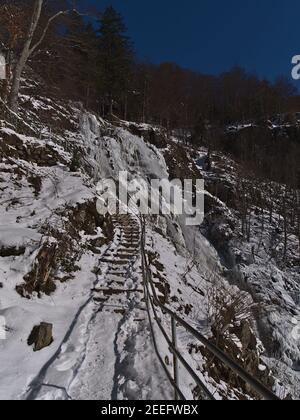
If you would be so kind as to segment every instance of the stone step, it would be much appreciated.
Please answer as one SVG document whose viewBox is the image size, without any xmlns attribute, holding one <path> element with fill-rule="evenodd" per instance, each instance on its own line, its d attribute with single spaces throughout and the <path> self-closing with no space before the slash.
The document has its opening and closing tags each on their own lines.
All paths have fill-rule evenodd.
<svg viewBox="0 0 300 420">
<path fill-rule="evenodd" d="M 135 237 L 134 238 L 140 239 L 140 235 L 136 233 L 124 233 L 122 239 L 130 237 L 129 238 Z"/>
<path fill-rule="evenodd" d="M 120 218 L 122 217 L 118 218 L 112 219 L 113 223 L 119 225 L 133 225 L 137 226 L 137 223 L 131 218 Z"/>
<path fill-rule="evenodd" d="M 124 235 L 121 239 L 121 242 L 130 240 L 130 241 L 134 240 L 138 241 L 140 240 L 140 236 L 134 235 L 126 235 L 128 234 Z"/>
<path fill-rule="evenodd" d="M 104 263 L 116 265 L 123 265 L 125 266 L 129 264 L 130 262 L 130 261 L 123 259 L 125 260 L 121 260 L 113 259 L 112 260 L 107 258 L 105 258 L 100 261 L 103 263 Z"/>
<path fill-rule="evenodd" d="M 116 288 L 110 287 L 108 288 L 96 288 L 92 291 L 95 293 L 103 293 L 104 295 L 105 296 L 114 294 L 116 295 L 124 293 L 144 293 L 144 291 L 143 289 L 133 288 L 135 289 L 121 288 Z"/>
<path fill-rule="evenodd" d="M 133 239 L 127 238 L 123 243 L 122 241 L 122 245 L 125 246 L 131 245 L 131 247 L 136 247 L 140 246 L 140 243 L 138 239 Z"/>
<path fill-rule="evenodd" d="M 133 259 L 134 256 L 135 258 L 137 254 L 135 253 L 122 253 L 120 252 L 116 254 L 116 258 L 125 259 Z"/>
<path fill-rule="evenodd" d="M 122 253 L 127 253 L 129 252 L 127 251 L 132 249 L 132 244 L 128 244 L 128 246 L 124 246 L 124 249 L 119 251 L 121 251 L 121 253 L 124 252 Z M 140 255 L 140 246 L 138 246 L 134 248 L 134 255 L 136 256 Z"/>
<path fill-rule="evenodd" d="M 127 277 L 127 273 L 117 274 L 108 272 L 106 275 L 109 282 L 110 281 L 118 282 L 122 282 L 126 281 Z"/>
<path fill-rule="evenodd" d="M 129 245 L 128 247 L 125 247 L 119 248 L 120 253 L 131 253 L 131 254 L 136 256 L 139 255 L 139 247 L 133 248 L 132 249 Z"/>
<path fill-rule="evenodd" d="M 140 242 L 139 241 L 135 241 L 125 240 L 127 241 L 123 241 L 121 244 L 122 247 L 126 247 L 126 248 L 130 247 L 136 249 L 140 246 Z"/>
<path fill-rule="evenodd" d="M 109 273 L 108 271 L 107 275 L 122 275 L 124 279 L 125 278 L 129 278 L 128 277 L 130 274 L 128 266 L 125 267 L 119 266 L 116 265 L 116 266 L 110 268 Z"/>
<path fill-rule="evenodd" d="M 107 271 L 107 276 L 116 276 L 121 277 L 127 279 L 128 273 L 125 271 L 117 271 L 117 267 L 114 271 L 113 269 L 108 272 Z"/>
<path fill-rule="evenodd" d="M 104 303 L 108 301 L 109 297 L 105 296 L 107 297 L 102 296 L 104 297 L 93 297 L 93 301 L 100 304 L 100 303 Z"/>
</svg>

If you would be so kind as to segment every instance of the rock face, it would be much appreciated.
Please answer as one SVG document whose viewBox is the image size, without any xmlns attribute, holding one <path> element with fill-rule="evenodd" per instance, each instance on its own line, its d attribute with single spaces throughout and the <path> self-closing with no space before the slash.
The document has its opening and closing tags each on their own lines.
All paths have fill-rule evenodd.
<svg viewBox="0 0 300 420">
<path fill-rule="evenodd" d="M 32 331 L 28 339 L 28 345 L 30 346 L 34 345 L 34 351 L 36 352 L 41 350 L 51 345 L 53 341 L 53 325 L 51 324 L 46 323 L 42 323 L 38 326 L 35 326 Z"/>
<path fill-rule="evenodd" d="M 49 295 L 56 290 L 56 286 L 53 277 L 53 273 L 55 266 L 55 259 L 57 251 L 57 243 L 53 243 L 49 242 L 44 243 L 40 250 L 32 268 L 31 272 L 24 276 L 25 283 L 17 286 L 16 290 L 22 297 L 26 297 L 30 296 L 33 292 L 37 292 L 39 296 L 43 293 Z"/>
<path fill-rule="evenodd" d="M 38 166 L 42 167 L 47 166 L 51 167 L 57 165 L 58 163 L 65 164 L 67 163 L 59 153 L 55 149 L 50 146 L 46 144 L 41 146 L 40 144 L 28 144 L 24 143 L 23 139 L 13 132 L 9 133 L 5 132 L 1 132 L 0 145 L 0 153 L 3 156 L 12 158 L 23 159 L 29 162 L 34 163 Z"/>
<path fill-rule="evenodd" d="M 152 144 L 158 148 L 158 149 L 162 149 L 166 147 L 167 146 L 167 142 L 166 137 L 163 132 L 157 131 L 150 127 L 144 129 L 134 124 L 132 124 L 128 127 L 127 127 L 132 134 L 142 138 L 144 138 L 145 142 Z"/>
</svg>

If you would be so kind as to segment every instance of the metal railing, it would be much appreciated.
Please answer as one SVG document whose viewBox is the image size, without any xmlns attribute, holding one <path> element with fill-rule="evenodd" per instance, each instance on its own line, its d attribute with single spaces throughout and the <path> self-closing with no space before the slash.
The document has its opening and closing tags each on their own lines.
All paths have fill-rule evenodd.
<svg viewBox="0 0 300 420">
<path fill-rule="evenodd" d="M 211 400 L 215 400 L 214 396 L 192 368 L 180 351 L 177 346 L 177 325 L 182 327 L 201 343 L 206 349 L 247 384 L 264 400 L 281 400 L 276 395 L 222 351 L 199 332 L 166 306 L 162 304 L 157 295 L 151 272 L 149 265 L 145 248 L 146 242 L 146 234 L 145 223 L 141 219 L 141 230 L 142 228 L 141 243 L 142 269 L 143 275 L 145 297 L 151 332 L 156 353 L 169 381 L 174 389 L 175 396 L 175 400 L 179 399 L 184 400 L 186 399 L 180 388 L 179 379 L 178 361 L 182 364 L 200 390 L 201 398 Z M 152 317 L 167 343 L 173 356 L 173 376 L 170 372 L 160 353 L 156 340 L 153 321 Z M 170 338 L 168 333 L 163 326 L 161 319 L 156 308 L 160 308 L 163 315 L 170 315 L 171 321 L 172 337 Z"/>
</svg>

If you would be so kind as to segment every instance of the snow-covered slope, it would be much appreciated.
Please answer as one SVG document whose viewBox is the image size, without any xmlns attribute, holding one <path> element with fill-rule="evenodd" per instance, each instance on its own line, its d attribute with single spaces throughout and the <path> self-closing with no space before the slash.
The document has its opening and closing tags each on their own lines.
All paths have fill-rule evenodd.
<svg viewBox="0 0 300 420">
<path fill-rule="evenodd" d="M 176 169 L 201 177 L 201 168 L 197 168 L 192 157 L 182 148 L 180 153 L 186 153 L 185 161 L 171 154 L 180 147 L 168 139 L 160 148 L 144 136 L 132 134 L 132 124 L 105 121 L 76 104 L 65 104 L 42 97 L 31 98 L 25 91 L 22 97 L 23 120 L 10 122 L 3 120 L 0 125 L 0 283 L 0 314 L 6 321 L 6 340 L 0 340 L 0 399 L 173 399 L 172 391 L 154 350 L 144 302 L 140 252 L 140 221 L 134 214 L 128 219 L 103 217 L 96 212 L 96 184 L 104 178 L 118 179 L 119 171 L 128 171 L 130 180 L 140 178 L 148 182 L 152 179 L 168 179 Z M 217 251 L 198 227 L 186 227 L 183 219 L 167 216 L 147 218 L 147 251 L 159 296 L 166 304 L 213 340 L 213 328 L 219 315 L 241 296 L 250 308 L 253 302 L 250 293 L 243 294 L 224 277 L 224 267 Z M 210 365 L 210 358 L 192 338 L 179 330 L 179 348 L 217 398 L 255 398 L 219 367 Z M 232 319 L 224 343 L 237 358 L 250 360 L 262 380 L 269 381 L 270 371 L 261 357 L 264 351 L 259 338 L 251 348 L 243 336 L 246 329 L 251 338 L 256 332 L 254 318 L 244 305 Z M 53 323 L 54 340 L 51 346 L 37 353 L 26 343 L 33 327 L 42 322 Z M 200 398 L 194 382 L 181 370 L 181 385 L 188 398 Z M 172 354 L 157 330 L 161 354 L 172 370 Z M 154 130 L 149 126 L 136 126 L 137 131 Z M 224 298 L 221 304 L 216 297 L 216 293 Z M 170 328 L 169 321 L 164 319 L 165 328 Z"/>
<path fill-rule="evenodd" d="M 292 397 L 299 400 L 299 371 L 300 347 L 299 322 L 300 318 L 299 303 L 299 285 L 300 275 L 299 242 L 295 234 L 289 232 L 286 261 L 283 261 L 284 233 L 281 203 L 287 189 L 285 185 L 280 185 L 273 182 L 258 182 L 250 178 L 241 179 L 239 166 L 232 160 L 225 156 L 216 153 L 212 158 L 214 168 L 210 171 L 204 170 L 199 158 L 199 169 L 205 178 L 210 197 L 207 209 L 205 222 L 202 226 L 202 232 L 217 249 L 225 267 L 225 273 L 229 283 L 237 285 L 239 289 L 247 291 L 252 297 L 256 305 L 255 315 L 257 328 L 257 334 L 262 340 L 265 350 L 263 359 L 272 371 L 278 382 L 278 394 L 281 398 Z M 238 191 L 241 181 L 253 189 L 262 202 L 270 203 L 271 212 L 266 208 L 262 210 L 257 203 L 253 201 L 250 206 L 250 231 L 249 240 L 242 235 L 242 225 L 240 209 L 242 205 Z M 198 156 L 207 153 L 204 149 Z"/>
</svg>

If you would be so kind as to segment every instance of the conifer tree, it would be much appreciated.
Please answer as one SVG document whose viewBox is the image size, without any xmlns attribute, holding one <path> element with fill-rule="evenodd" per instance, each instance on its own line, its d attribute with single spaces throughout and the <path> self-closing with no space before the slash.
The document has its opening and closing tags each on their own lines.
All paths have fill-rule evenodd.
<svg viewBox="0 0 300 420">
<path fill-rule="evenodd" d="M 89 107 L 93 98 L 93 93 L 96 86 L 95 81 L 97 74 L 97 69 L 96 64 L 98 52 L 97 49 L 97 38 L 96 33 L 93 27 L 90 23 L 86 24 L 85 19 L 74 12 L 66 22 L 67 32 L 65 38 L 65 46 L 64 67 L 67 77 L 71 78 L 72 83 L 76 82 L 76 92 L 84 102 L 87 107 Z"/>
<path fill-rule="evenodd" d="M 134 63 L 134 55 L 131 43 L 126 34 L 127 30 L 122 17 L 112 6 L 105 10 L 100 19 L 100 24 L 98 44 L 99 56 L 99 72 L 98 76 L 99 84 L 99 92 L 102 97 L 105 106 L 112 114 L 116 105 L 120 109 L 122 105 L 125 111 L 129 91 Z"/>
</svg>

